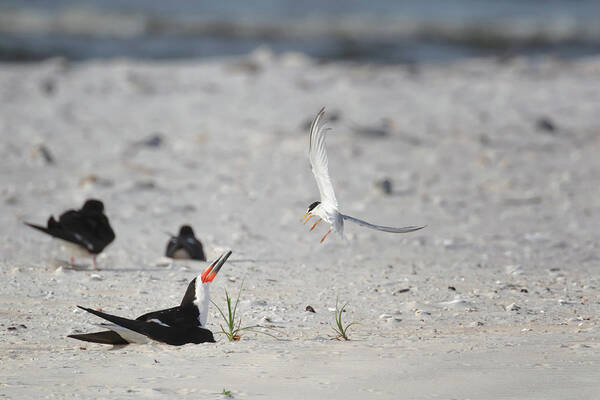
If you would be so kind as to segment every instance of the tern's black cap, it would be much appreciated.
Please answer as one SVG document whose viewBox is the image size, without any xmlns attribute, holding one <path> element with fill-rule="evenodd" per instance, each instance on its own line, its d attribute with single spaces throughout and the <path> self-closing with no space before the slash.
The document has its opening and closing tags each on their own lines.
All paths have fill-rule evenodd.
<svg viewBox="0 0 600 400">
<path fill-rule="evenodd" d="M 320 201 L 316 201 L 311 204 L 310 204 L 308 208 L 308 212 L 312 211 L 313 209 L 321 203 Z"/>
</svg>

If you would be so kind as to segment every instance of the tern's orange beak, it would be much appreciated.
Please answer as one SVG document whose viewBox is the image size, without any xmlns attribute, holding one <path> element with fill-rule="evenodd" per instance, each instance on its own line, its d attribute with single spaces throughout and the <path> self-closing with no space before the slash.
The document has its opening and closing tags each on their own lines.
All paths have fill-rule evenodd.
<svg viewBox="0 0 600 400">
<path fill-rule="evenodd" d="M 304 224 L 305 224 L 309 221 L 312 216 L 313 215 L 309 212 L 308 212 L 301 218 L 307 218 L 304 220 Z"/>
<path fill-rule="evenodd" d="M 228 258 L 232 253 L 231 251 L 227 251 L 220 256 L 217 260 L 213 261 L 209 267 L 201 274 L 201 279 L 203 283 L 208 282 L 212 282 Z"/>
</svg>

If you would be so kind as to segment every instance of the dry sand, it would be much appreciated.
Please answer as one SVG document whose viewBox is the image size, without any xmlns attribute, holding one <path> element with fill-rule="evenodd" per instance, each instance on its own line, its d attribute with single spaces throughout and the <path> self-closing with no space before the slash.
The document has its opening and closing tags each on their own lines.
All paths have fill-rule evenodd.
<svg viewBox="0 0 600 400">
<path fill-rule="evenodd" d="M 600 58 L 568 62 L 554 60 L 466 61 L 451 65 L 408 68 L 319 64 L 294 53 L 278 57 L 260 50 L 248 57 L 197 62 L 136 62 L 124 60 L 70 64 L 59 59 L 37 64 L 0 66 L 0 174 L 2 251 L 0 255 L 0 398 L 224 398 L 224 387 L 236 398 L 536 399 L 597 399 L 600 392 L 599 274 L 600 252 Z M 172 347 L 158 343 L 114 348 L 67 339 L 68 333 L 92 331 L 101 320 L 74 307 L 79 304 L 130 317 L 178 304 L 188 283 L 206 264 L 191 262 L 159 264 L 168 236 L 184 223 L 192 224 L 211 259 L 228 247 L 235 252 L 212 286 L 213 300 L 223 305 L 223 288 L 235 293 L 244 281 L 240 307 L 244 323 L 277 327 L 281 340 L 249 333 L 233 344 L 218 335 L 218 343 Z M 310 234 L 300 217 L 318 194 L 307 160 L 307 124 L 322 105 L 338 117 L 328 138 L 330 169 L 343 212 L 377 223 L 395 225 L 428 224 L 427 228 L 414 234 L 391 235 L 347 224 L 345 242 L 334 236 L 319 244 L 324 227 Z M 118 238 L 99 260 L 101 269 L 72 270 L 54 260 L 69 258 L 54 241 L 24 226 L 21 221 L 43 222 L 48 216 L 79 205 L 89 196 L 103 199 Z M 361 323 L 350 328 L 350 342 L 332 340 L 336 297 L 348 304 L 344 319 Z M 218 332 L 219 317 L 212 306 L 207 327 Z M 156 133 L 164 140 L 154 148 L 139 143 Z M 376 182 L 388 178 L 393 192 L 386 196 Z"/>
</svg>

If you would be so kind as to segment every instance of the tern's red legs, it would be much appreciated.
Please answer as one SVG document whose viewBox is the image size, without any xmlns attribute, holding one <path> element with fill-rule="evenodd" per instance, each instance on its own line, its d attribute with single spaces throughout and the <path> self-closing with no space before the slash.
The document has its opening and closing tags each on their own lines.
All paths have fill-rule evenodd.
<svg viewBox="0 0 600 400">
<path fill-rule="evenodd" d="M 328 232 L 324 235 L 320 241 L 322 243 L 330 233 L 331 231 L 332 230 L 328 230 Z"/>
<path fill-rule="evenodd" d="M 70 265 L 73 266 L 74 264 L 74 256 L 71 256 L 70 259 Z"/>
<path fill-rule="evenodd" d="M 319 217 L 318 221 L 313 224 L 310 230 L 310 231 L 314 230 L 318 223 L 322 221 L 321 217 L 320 219 Z"/>
<path fill-rule="evenodd" d="M 93 256 L 93 265 L 94 269 L 98 269 L 96 261 L 96 256 Z"/>
</svg>

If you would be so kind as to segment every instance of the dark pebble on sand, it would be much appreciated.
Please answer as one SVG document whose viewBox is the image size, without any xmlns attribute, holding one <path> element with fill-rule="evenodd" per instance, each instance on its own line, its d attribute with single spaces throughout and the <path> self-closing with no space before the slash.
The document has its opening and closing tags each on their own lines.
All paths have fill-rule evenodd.
<svg viewBox="0 0 600 400">
<path fill-rule="evenodd" d="M 384 127 L 355 127 L 353 130 L 354 133 L 358 135 L 370 137 L 380 138 L 387 137 L 389 134 L 389 130 Z"/>
<path fill-rule="evenodd" d="M 135 182 L 134 187 L 134 189 L 147 190 L 155 189 L 156 187 L 156 183 L 155 185 L 154 181 L 148 180 L 144 181 L 139 181 Z"/>
<path fill-rule="evenodd" d="M 148 147 L 158 147 L 162 144 L 163 140 L 161 135 L 159 134 L 155 134 L 145 139 L 139 143 L 141 144 Z"/>
<path fill-rule="evenodd" d="M 312 306 L 308 305 L 308 307 L 307 305 L 305 311 L 309 312 L 316 313 L 316 312 Z"/>
<path fill-rule="evenodd" d="M 113 185 L 113 181 L 109 179 L 102 178 L 94 174 L 89 174 L 91 175 L 87 175 L 80 179 L 79 184 L 80 187 L 85 186 L 89 184 L 92 185 L 96 185 L 105 187 L 109 187 Z"/>
<path fill-rule="evenodd" d="M 45 94 L 49 96 L 54 94 L 56 89 L 56 85 L 54 80 L 51 78 L 45 78 L 47 79 L 43 79 L 40 83 L 40 90 Z"/>
<path fill-rule="evenodd" d="M 16 205 L 19 201 L 18 197 L 17 196 L 13 194 L 8 196 L 4 199 L 5 204 L 10 205 Z"/>
<path fill-rule="evenodd" d="M 41 156 L 45 163 L 48 164 L 54 164 L 54 158 L 51 153 L 47 146 L 43 144 L 38 144 L 40 145 L 35 146 L 34 151 L 35 154 Z"/>
<path fill-rule="evenodd" d="M 546 117 L 540 117 L 536 122 L 536 128 L 541 131 L 552 133 L 556 132 L 557 129 L 555 124 L 553 121 Z"/>
<path fill-rule="evenodd" d="M 386 179 L 381 180 L 376 182 L 376 186 L 382 193 L 387 195 L 391 195 L 393 190 L 392 188 L 392 184 L 391 180 L 386 178 Z"/>
<path fill-rule="evenodd" d="M 27 329 L 27 326 L 23 324 L 19 324 L 18 326 L 9 326 L 7 329 L 7 330 L 12 331 L 19 329 L 17 328 Z"/>
</svg>

